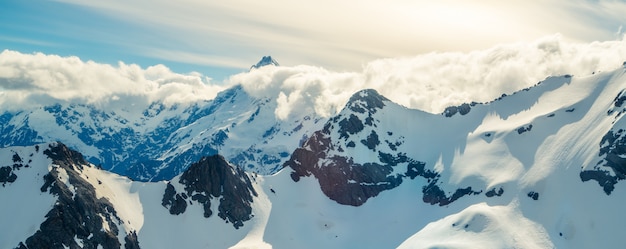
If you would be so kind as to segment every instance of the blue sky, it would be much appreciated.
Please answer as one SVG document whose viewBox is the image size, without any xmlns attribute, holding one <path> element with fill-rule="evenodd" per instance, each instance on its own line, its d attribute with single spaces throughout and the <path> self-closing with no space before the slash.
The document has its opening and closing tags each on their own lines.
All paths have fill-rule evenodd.
<svg viewBox="0 0 626 249">
<path fill-rule="evenodd" d="M 494 1 L 490 0 L 468 1 L 445 0 L 436 2 L 399 0 L 381 1 L 361 0 L 329 1 L 276 0 L 260 1 L 234 0 L 226 2 L 191 0 L 174 1 L 154 0 L 113 0 L 105 1 L 65 0 L 59 1 L 5 0 L 0 3 L 0 50 L 8 49 L 26 53 L 39 52 L 64 56 L 75 55 L 82 59 L 115 65 L 119 61 L 138 64 L 143 67 L 162 63 L 180 74 L 195 71 L 218 80 L 245 70 L 264 55 L 271 55 L 284 65 L 314 65 L 337 71 L 357 71 L 374 59 L 413 56 L 434 51 L 464 52 L 489 48 L 501 43 L 524 42 L 559 33 L 568 41 L 583 43 L 622 39 L 622 26 L 626 21 L 626 4 L 622 1 L 553 1 Z"/>
<path fill-rule="evenodd" d="M 88 7 L 53 1 L 19 1 L 9 0 L 0 2 L 0 50 L 8 49 L 26 53 L 39 52 L 64 56 L 77 56 L 84 60 L 93 60 L 100 63 L 117 64 L 119 60 L 128 63 L 135 63 L 145 67 L 157 64 L 165 64 L 173 70 L 185 73 L 194 71 L 213 76 L 219 79 L 231 74 L 240 72 L 242 68 L 217 66 L 162 58 L 155 58 L 136 49 L 145 45 L 154 46 L 162 46 L 163 34 L 159 34 L 157 30 L 146 29 L 139 23 L 130 22 Z"/>
</svg>

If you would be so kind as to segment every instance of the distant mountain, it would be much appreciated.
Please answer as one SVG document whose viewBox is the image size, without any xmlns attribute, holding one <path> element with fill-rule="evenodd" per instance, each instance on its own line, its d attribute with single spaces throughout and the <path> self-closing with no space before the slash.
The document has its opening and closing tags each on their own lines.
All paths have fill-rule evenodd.
<svg viewBox="0 0 626 249">
<path fill-rule="evenodd" d="M 84 153 L 87 160 L 108 170 L 139 180 L 150 180 L 155 181 L 168 179 L 182 172 L 187 166 L 205 156 L 219 154 L 223 155 L 230 161 L 243 167 L 248 171 L 269 174 L 277 172 L 288 158 L 293 148 L 298 146 L 312 132 L 321 128 L 326 119 L 318 116 L 314 113 L 299 112 L 287 121 L 275 118 L 276 101 L 268 98 L 255 98 L 246 93 L 242 86 L 238 85 L 218 94 L 215 99 L 192 104 L 188 106 L 176 105 L 169 107 L 159 102 L 154 102 L 146 110 L 104 110 L 93 105 L 77 104 L 58 104 L 14 112 L 6 111 L 0 114 L 0 146 L 26 146 L 51 141 L 59 141 Z"/>
<path fill-rule="evenodd" d="M 623 137 L 626 124 L 623 118 L 626 83 L 625 68 L 580 78 L 567 75 L 550 77 L 534 86 L 487 103 L 470 103 L 448 108 L 440 115 L 401 107 L 373 90 L 356 92 L 340 112 L 327 120 L 302 124 L 319 126 L 284 158 L 276 175 L 261 175 L 245 170 L 247 166 L 228 162 L 228 157 L 206 154 L 182 166 L 179 174 L 160 182 L 139 182 L 101 170 L 87 162 L 79 153 L 60 143 L 53 143 L 0 149 L 0 199 L 9 205 L 0 205 L 0 224 L 11 224 L 11 228 L 0 234 L 0 248 L 40 248 L 43 243 L 55 248 L 252 248 L 619 248 L 626 222 L 621 208 L 624 204 L 624 162 L 626 147 Z M 203 119 L 213 117 L 207 114 L 171 134 L 188 134 L 190 140 L 207 137 L 192 127 L 205 127 Z M 184 141 L 185 135 L 171 135 L 167 141 Z M 235 127 L 215 125 L 235 135 Z M 281 138 L 293 139 L 285 133 Z M 270 145 L 276 137 L 267 140 Z"/>
<path fill-rule="evenodd" d="M 270 56 L 263 56 L 261 60 L 256 64 L 251 66 L 250 70 L 255 69 L 257 69 L 262 67 L 271 65 L 275 66 L 279 66 L 279 63 Z"/>
</svg>

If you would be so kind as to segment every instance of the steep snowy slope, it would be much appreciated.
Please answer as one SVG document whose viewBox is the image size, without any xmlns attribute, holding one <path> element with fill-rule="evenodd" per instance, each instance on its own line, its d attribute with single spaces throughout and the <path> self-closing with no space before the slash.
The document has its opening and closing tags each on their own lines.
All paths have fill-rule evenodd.
<svg viewBox="0 0 626 249">
<path fill-rule="evenodd" d="M 320 128 L 326 120 L 319 117 L 313 113 L 301 112 L 287 120 L 280 120 L 275 117 L 276 102 L 268 98 L 257 99 L 248 95 L 241 86 L 237 86 L 219 95 L 214 101 L 215 105 L 210 107 L 210 113 L 172 132 L 165 142 L 164 150 L 158 159 L 161 163 L 156 169 L 156 179 L 165 179 L 183 171 L 186 166 L 204 156 L 218 153 L 224 155 L 227 159 L 251 172 L 257 172 L 261 174 L 270 174 L 276 172 L 282 168 L 282 163 L 287 160 L 293 148 L 299 146 L 309 133 Z M 136 170 L 136 165 L 131 165 L 130 171 Z"/>
<path fill-rule="evenodd" d="M 258 218 L 254 220 L 253 209 L 264 210 L 255 206 L 259 201 L 252 202 L 258 196 L 247 174 L 225 162 L 222 156 L 206 157 L 169 182 L 134 182 L 124 177 L 98 169 L 86 162 L 81 155 L 62 144 L 53 143 L 26 147 L 11 147 L 0 150 L 1 160 L 15 162 L 8 170 L 9 179 L 2 175 L 3 186 L 0 190 L 0 197 L 6 205 L 0 205 L 0 224 L 13 227 L 0 235 L 1 248 L 141 248 L 172 248 L 178 246 L 185 248 L 223 248 L 236 244 L 248 234 Z M 220 234 L 220 236 L 205 236 L 208 234 Z M 252 223 L 243 227 L 243 222 Z"/>
<path fill-rule="evenodd" d="M 296 182 L 309 176 L 315 177 L 325 195 L 339 203 L 357 206 L 367 204 L 368 199 L 407 183 L 415 187 L 413 198 L 420 198 L 426 203 L 465 209 L 430 224 L 402 245 L 407 248 L 438 247 L 496 248 L 511 247 L 531 248 L 564 247 L 568 248 L 613 247 L 619 244 L 616 234 L 626 231 L 625 220 L 618 216 L 624 193 L 619 181 L 624 179 L 623 100 L 623 91 L 626 86 L 624 68 L 579 79 L 566 76 L 549 78 L 535 86 L 486 104 L 474 103 L 449 108 L 441 115 L 434 115 L 397 106 L 371 90 L 362 91 L 353 97 L 345 109 L 294 153 L 287 163 L 294 171 L 291 175 Z M 419 206 L 413 212 L 423 212 Z"/>
</svg>

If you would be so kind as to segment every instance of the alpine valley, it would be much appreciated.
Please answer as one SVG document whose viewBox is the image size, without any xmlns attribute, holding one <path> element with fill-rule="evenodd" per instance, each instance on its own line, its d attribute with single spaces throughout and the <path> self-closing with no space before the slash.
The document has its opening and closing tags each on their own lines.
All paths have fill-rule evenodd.
<svg viewBox="0 0 626 249">
<path fill-rule="evenodd" d="M 214 99 L 187 105 L 171 105 L 155 102 L 141 112 L 134 109 L 107 111 L 90 104 L 60 104 L 7 111 L 0 113 L 0 226 L 0 248 L 621 248 L 626 230 L 626 217 L 622 215 L 626 197 L 626 119 L 626 68 L 619 68 L 586 76 L 551 76 L 531 87 L 486 103 L 470 103 L 449 107 L 440 115 L 400 106 L 370 88 L 355 92 L 342 110 L 327 118 L 306 110 L 291 113 L 288 119 L 276 119 L 277 99 L 253 97 L 241 84 L 225 90 Z M 266 57 L 250 70 L 279 66 L 272 58 Z"/>
</svg>

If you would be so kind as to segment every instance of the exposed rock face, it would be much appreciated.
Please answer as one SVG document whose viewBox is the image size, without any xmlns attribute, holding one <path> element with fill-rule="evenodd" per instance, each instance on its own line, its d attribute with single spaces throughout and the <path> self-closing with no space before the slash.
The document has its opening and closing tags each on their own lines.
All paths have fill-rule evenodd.
<svg viewBox="0 0 626 249">
<path fill-rule="evenodd" d="M 294 170 L 291 174 L 292 179 L 297 182 L 301 177 L 313 175 L 318 179 L 322 191 L 331 199 L 336 201 L 340 204 L 358 206 L 362 205 L 367 199 L 378 195 L 380 192 L 397 187 L 402 181 L 402 175 L 391 175 L 393 168 L 389 165 L 381 165 L 376 163 L 366 164 L 355 164 L 351 158 L 336 156 L 326 159 L 325 153 L 329 148 L 330 139 L 321 132 L 318 131 L 308 140 L 304 147 L 312 148 L 312 150 L 301 148 L 296 149 L 291 159 L 285 164 Z M 322 162 L 325 158 L 327 162 Z"/>
<path fill-rule="evenodd" d="M 250 70 L 259 68 L 270 65 L 279 66 L 278 62 L 275 60 L 270 56 L 263 56 L 261 60 L 256 64 L 251 66 Z"/>
<path fill-rule="evenodd" d="M 523 132 L 531 131 L 531 130 L 533 126 L 532 124 L 528 124 L 528 125 L 523 126 L 517 129 L 517 133 L 520 134 L 525 133 Z"/>
<path fill-rule="evenodd" d="M 479 193 L 474 191 L 469 187 L 457 190 L 449 196 L 437 185 L 440 175 L 433 171 L 425 168 L 426 164 L 417 160 L 406 156 L 401 149 L 404 140 L 403 136 L 394 135 L 391 131 L 384 133 L 377 133 L 380 121 L 374 116 L 385 108 L 387 99 L 379 94 L 374 90 L 363 90 L 353 95 L 343 111 L 326 123 L 323 130 L 315 132 L 302 146 L 294 151 L 290 159 L 285 163 L 285 167 L 290 167 L 293 171 L 291 175 L 292 180 L 298 182 L 302 177 L 313 176 L 317 179 L 324 194 L 342 205 L 362 206 L 368 199 L 376 196 L 383 191 L 392 189 L 398 186 L 407 178 L 413 179 L 418 176 L 428 179 L 429 184 L 423 187 L 423 201 L 435 205 L 446 205 L 465 195 Z M 368 154 L 378 155 L 377 160 L 364 163 L 356 163 L 351 154 L 344 154 L 345 148 L 353 148 L 366 150 Z"/>
<path fill-rule="evenodd" d="M 471 109 L 470 105 L 470 104 L 465 103 L 459 106 L 451 106 L 446 108 L 443 113 L 446 117 L 451 117 L 455 115 L 456 113 L 460 113 L 461 115 L 465 115 L 469 113 Z M 478 104 L 474 102 L 471 105 L 474 106 L 472 105 Z"/>
<path fill-rule="evenodd" d="M 374 114 L 385 106 L 385 102 L 390 100 L 379 94 L 376 90 L 370 89 L 365 89 L 354 94 L 349 100 L 347 104 L 347 108 L 357 113 L 365 113 Z"/>
<path fill-rule="evenodd" d="M 622 89 L 613 100 L 613 104 L 607 112 L 607 115 L 614 116 L 613 127 L 603 137 L 599 145 L 600 149 L 598 154 L 601 159 L 592 169 L 584 170 L 579 174 L 582 181 L 596 180 L 603 189 L 606 194 L 610 195 L 614 189 L 617 182 L 626 179 L 626 134 L 622 124 L 618 123 L 626 110 L 623 106 L 626 100 L 626 92 Z"/>
<path fill-rule="evenodd" d="M 608 196 L 614 190 L 614 186 L 618 181 L 626 179 L 626 134 L 622 128 L 616 131 L 610 131 L 601 139 L 599 155 L 603 159 L 598 162 L 594 168 L 590 170 L 585 170 L 580 173 L 581 181 L 596 180 L 603 189 Z"/>
<path fill-rule="evenodd" d="M 41 192 L 48 192 L 59 197 L 57 202 L 46 216 L 46 220 L 41 224 L 37 232 L 18 245 L 18 248 L 91 248 L 122 248 L 117 236 L 121 232 L 118 226 L 121 221 L 111 203 L 106 198 L 97 198 L 94 187 L 80 177 L 79 172 L 87 164 L 82 155 L 69 149 L 64 145 L 59 143 L 43 151 L 53 162 L 54 168 L 44 176 L 45 183 L 41 188 Z M 139 248 L 135 233 L 126 234 L 126 248 Z M 82 241 L 79 245 L 77 241 Z"/>
<path fill-rule="evenodd" d="M 15 182 L 16 178 L 17 180 L 17 176 L 13 171 L 12 173 L 13 169 L 9 166 L 2 166 L 4 167 L 0 167 L 0 182 L 3 184 Z"/>
<path fill-rule="evenodd" d="M 529 197 L 534 200 L 538 200 L 539 198 L 539 193 L 532 191 L 531 191 L 526 195 Z"/>
<path fill-rule="evenodd" d="M 496 192 L 496 189 L 494 188 L 490 190 L 485 193 L 486 196 L 488 197 L 501 196 L 504 192 L 503 188 L 499 188 Z"/>
<path fill-rule="evenodd" d="M 162 206 L 163 206 L 169 209 L 170 213 L 171 214 L 176 215 L 184 213 L 186 209 L 187 205 L 185 198 L 183 198 L 181 194 L 177 193 L 174 187 L 171 183 L 168 183 L 162 200 Z"/>
<path fill-rule="evenodd" d="M 4 166 L 0 167 L 0 184 L 1 182 L 3 187 L 7 184 L 5 183 L 11 183 L 16 181 L 18 176 L 14 173 L 18 170 L 23 167 L 29 167 L 29 165 L 24 163 L 22 159 L 18 153 L 14 153 L 12 157 L 12 162 L 13 162 L 12 166 Z"/>
<path fill-rule="evenodd" d="M 224 220 L 233 224 L 235 228 L 243 227 L 243 222 L 248 220 L 253 217 L 251 205 L 253 201 L 253 196 L 258 196 L 255 191 L 247 174 L 241 169 L 228 164 L 222 156 L 218 155 L 208 157 L 204 157 L 198 162 L 191 165 L 181 176 L 179 181 L 184 187 L 184 191 L 177 192 L 174 186 L 168 183 L 162 201 L 162 205 L 170 210 L 171 214 L 177 215 L 185 212 L 188 203 L 197 203 L 204 206 L 204 217 L 208 218 L 212 216 L 211 206 L 211 202 L 219 202 L 218 211 L 218 216 Z"/>
</svg>

